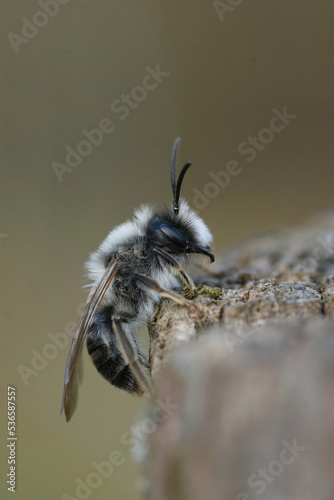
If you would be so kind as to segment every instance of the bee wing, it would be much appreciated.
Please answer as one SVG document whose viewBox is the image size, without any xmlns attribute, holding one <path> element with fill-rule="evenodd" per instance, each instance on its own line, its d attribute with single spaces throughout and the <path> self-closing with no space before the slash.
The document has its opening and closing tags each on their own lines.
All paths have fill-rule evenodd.
<svg viewBox="0 0 334 500">
<path fill-rule="evenodd" d="M 106 269 L 100 280 L 93 286 L 79 320 L 75 334 L 72 340 L 72 344 L 68 356 L 66 365 L 64 385 L 61 412 L 65 410 L 66 421 L 69 421 L 74 412 L 76 405 L 77 397 L 78 377 L 76 373 L 76 368 L 83 345 L 88 332 L 89 327 L 103 297 L 118 271 L 118 264 L 117 260 L 112 260 Z"/>
</svg>

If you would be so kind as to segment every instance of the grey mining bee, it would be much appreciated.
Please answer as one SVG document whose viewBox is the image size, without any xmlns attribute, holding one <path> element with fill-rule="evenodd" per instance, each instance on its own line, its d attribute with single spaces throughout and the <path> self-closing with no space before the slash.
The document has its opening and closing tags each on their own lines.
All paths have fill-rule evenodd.
<svg viewBox="0 0 334 500">
<path fill-rule="evenodd" d="M 65 411 L 67 422 L 71 418 L 75 409 L 77 398 L 76 367 L 86 336 L 88 351 L 97 370 L 111 384 L 130 393 L 141 395 L 145 392 L 154 395 L 150 379 L 148 364 L 137 342 L 138 330 L 140 326 L 149 322 L 153 315 L 156 304 L 160 302 L 161 297 L 166 297 L 183 305 L 189 306 L 189 301 L 173 290 L 179 284 L 178 277 L 185 283 L 193 293 L 194 283 L 182 266 L 204 266 L 206 259 L 214 262 L 214 255 L 210 247 L 212 236 L 206 224 L 188 205 L 180 196 L 181 185 L 191 162 L 185 163 L 176 183 L 175 170 L 177 153 L 180 142 L 179 138 L 174 142 L 171 167 L 171 181 L 173 196 L 173 204 L 157 211 L 148 205 L 144 205 L 134 212 L 134 218 L 118 226 L 112 230 L 96 251 L 91 254 L 86 266 L 89 278 L 93 281 L 89 296 L 78 323 L 67 360 L 61 411 Z"/>
</svg>

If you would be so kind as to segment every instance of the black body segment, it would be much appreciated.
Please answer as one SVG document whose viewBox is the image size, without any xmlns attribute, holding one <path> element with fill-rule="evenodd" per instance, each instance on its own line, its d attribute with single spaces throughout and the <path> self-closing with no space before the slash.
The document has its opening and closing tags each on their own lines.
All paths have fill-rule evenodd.
<svg viewBox="0 0 334 500">
<path fill-rule="evenodd" d="M 113 324 L 113 317 L 114 311 L 108 306 L 99 309 L 95 315 L 87 336 L 87 346 L 88 352 L 98 372 L 111 384 L 130 393 L 143 394 L 143 391 L 130 366 L 124 358 L 120 349 L 114 329 Z M 137 352 L 137 359 L 143 370 L 147 371 L 146 361 L 139 348 L 130 328 L 126 328 L 128 337 L 135 348 Z"/>
</svg>

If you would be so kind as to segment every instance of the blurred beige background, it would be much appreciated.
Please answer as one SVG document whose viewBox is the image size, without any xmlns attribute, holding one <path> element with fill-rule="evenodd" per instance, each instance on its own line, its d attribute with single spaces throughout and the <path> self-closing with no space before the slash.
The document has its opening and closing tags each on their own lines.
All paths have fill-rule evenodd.
<svg viewBox="0 0 334 500">
<path fill-rule="evenodd" d="M 12 0 L 1 7 L 1 66 L 2 130 L 0 255 L 2 260 L 1 367 L 2 392 L 1 433 L 2 439 L 1 470 L 8 472 L 6 445 L 6 387 L 13 384 L 17 390 L 17 500 L 59 498 L 66 493 L 76 499 L 76 477 L 84 480 L 93 471 L 92 462 L 106 460 L 112 450 L 119 450 L 125 461 L 88 497 L 97 499 L 133 500 L 139 498 L 135 466 L 130 458 L 130 444 L 123 444 L 120 437 L 130 429 L 143 402 L 120 393 L 102 380 L 86 355 L 84 381 L 76 414 L 68 425 L 59 413 L 67 348 L 48 352 L 54 357 L 24 382 L 17 369 L 20 364 L 31 369 L 35 349 L 40 354 L 50 341 L 50 335 L 65 331 L 78 317 L 76 309 L 86 297 L 83 262 L 114 226 L 126 220 L 141 202 L 171 202 L 169 175 L 171 147 L 176 136 L 181 136 L 180 165 L 189 159 L 194 162 L 184 184 L 183 195 L 194 205 L 194 188 L 203 193 L 211 181 L 210 172 L 222 172 L 230 160 L 237 160 L 242 170 L 224 189 L 220 188 L 199 213 L 213 230 L 216 252 L 222 251 L 224 246 L 247 235 L 295 222 L 333 202 L 333 176 L 332 162 L 333 60 L 332 52 L 333 2 L 306 0 L 254 0 L 218 13 L 212 2 L 170 2 L 69 1 L 57 7 L 53 2 L 25 0 Z M 70 172 L 64 173 L 60 184 L 52 165 L 54 161 L 65 164 L 66 146 L 76 148 L 85 137 L 81 131 L 95 129 L 105 117 L 113 121 L 114 129 Z M 272 137 L 261 130 L 269 125 L 274 109 L 283 110 L 297 117 Z M 159 64 L 166 77 L 145 95 L 140 88 L 148 68 L 155 69 Z M 249 136 L 272 140 L 249 162 L 250 155 L 238 152 Z M 112 102 L 133 91 L 137 101 L 121 113 L 111 109 Z M 0 498 L 10 498 L 2 475 Z M 42 25 L 37 31 L 21 18 Z M 20 39 L 22 30 L 32 38 Z"/>
</svg>

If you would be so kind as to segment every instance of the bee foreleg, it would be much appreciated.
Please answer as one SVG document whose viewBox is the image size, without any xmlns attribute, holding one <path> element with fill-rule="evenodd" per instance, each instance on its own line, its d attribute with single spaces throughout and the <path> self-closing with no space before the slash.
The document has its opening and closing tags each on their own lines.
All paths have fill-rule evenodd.
<svg viewBox="0 0 334 500">
<path fill-rule="evenodd" d="M 142 284 L 147 288 L 152 291 L 157 292 L 160 296 L 168 298 L 178 303 L 183 306 L 190 307 L 194 305 L 182 296 L 170 290 L 166 290 L 161 287 L 157 282 L 150 277 L 138 274 L 131 275 L 136 278 Z"/>
<path fill-rule="evenodd" d="M 183 279 L 189 288 L 190 292 L 190 296 L 193 296 L 195 288 L 195 287 L 194 283 L 192 279 L 184 270 L 176 259 L 166 252 L 158 248 L 154 248 L 153 250 L 166 262 L 176 270 Z"/>
<path fill-rule="evenodd" d="M 119 347 L 124 358 L 124 359 L 130 367 L 136 378 L 140 384 L 143 390 L 149 394 L 153 397 L 153 389 L 150 381 L 139 362 L 136 348 L 128 337 L 123 328 L 120 317 L 112 317 L 113 328 L 117 338 Z"/>
</svg>

